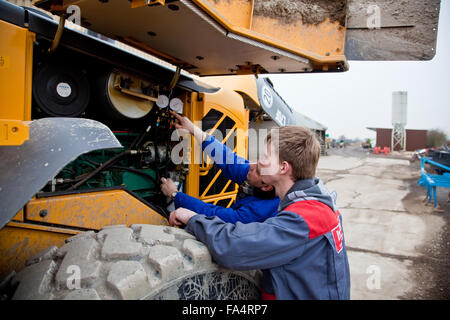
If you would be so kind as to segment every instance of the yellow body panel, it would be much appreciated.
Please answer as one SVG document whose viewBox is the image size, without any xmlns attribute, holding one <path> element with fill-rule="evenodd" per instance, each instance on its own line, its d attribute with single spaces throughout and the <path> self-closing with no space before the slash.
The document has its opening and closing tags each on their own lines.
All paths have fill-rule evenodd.
<svg viewBox="0 0 450 320">
<path fill-rule="evenodd" d="M 34 34 L 25 29 L 0 20 L 0 115 L 0 119 L 23 120 L 31 120 L 31 94 L 33 46 Z"/>
<path fill-rule="evenodd" d="M 24 267 L 26 261 L 41 251 L 46 249 L 51 246 L 62 246 L 67 238 L 81 232 L 76 230 L 72 230 L 65 228 L 59 228 L 40 226 L 33 224 L 11 222 L 3 228 L 0 233 L 0 279 L 12 270 L 19 271 Z"/>
<path fill-rule="evenodd" d="M 12 220 L 13 221 L 20 222 L 24 222 L 24 209 L 21 209 Z"/>
<path fill-rule="evenodd" d="M 238 75 L 234 76 L 221 76 L 203 77 L 202 81 L 206 82 L 214 86 L 224 88 L 241 93 L 243 93 L 247 96 L 252 99 L 255 104 L 259 106 L 260 104 L 258 96 L 258 92 L 256 80 L 254 75 Z"/>
<path fill-rule="evenodd" d="M 317 55 L 316 61 L 322 60 L 324 61 L 338 59 L 343 59 L 343 52 L 345 40 L 345 28 L 337 22 L 330 22 L 329 19 L 318 25 L 305 25 L 298 21 L 292 24 L 280 24 L 278 20 L 262 16 L 253 17 L 252 31 L 264 34 L 284 42 L 288 43 L 294 47 L 302 48 L 306 51 L 310 51 L 310 57 L 313 58 Z"/>
<path fill-rule="evenodd" d="M 123 190 L 111 190 L 98 192 L 80 193 L 36 199 L 31 200 L 26 206 L 26 219 L 29 221 L 36 221 L 40 223 L 55 224 L 72 227 L 99 230 L 103 227 L 108 225 L 125 224 L 128 226 L 132 224 L 145 224 L 168 225 L 167 220 L 159 214 L 131 195 Z"/>
<path fill-rule="evenodd" d="M 124 224 L 128 226 L 132 224 L 143 224 L 168 225 L 167 220 L 159 214 L 123 190 L 106 191 L 57 196 L 38 199 L 32 199 L 18 215 L 0 231 L 0 276 L 10 270 L 18 271 L 25 266 L 25 262 L 39 252 L 50 246 L 61 246 L 65 239 L 78 233 L 82 230 L 98 230 L 105 226 L 111 225 Z"/>
<path fill-rule="evenodd" d="M 247 150 L 246 142 L 248 125 L 249 113 L 245 108 L 241 96 L 228 88 L 224 88 L 213 94 L 208 94 L 202 93 L 192 95 L 191 103 L 187 109 L 185 115 L 189 117 L 194 123 L 199 124 L 203 117 L 212 109 L 219 111 L 224 114 L 214 127 L 217 127 L 226 116 L 230 117 L 235 123 L 234 130 L 237 130 L 235 152 L 240 156 L 245 158 Z M 225 199 L 229 199 L 228 208 L 233 203 L 230 201 L 235 199 L 237 191 L 237 184 L 232 192 L 225 192 L 228 186 L 231 182 L 218 194 L 210 195 L 206 195 L 207 191 L 219 176 L 220 172 L 209 182 L 209 186 L 199 195 L 200 176 L 207 174 L 212 165 L 203 164 L 199 165 L 201 157 L 199 156 L 201 149 L 200 145 L 192 138 L 191 153 L 191 163 L 187 180 L 187 194 L 198 198 L 207 202 L 215 204 L 219 201 Z M 229 135 L 224 137 L 222 143 L 228 139 Z"/>
<path fill-rule="evenodd" d="M 33 48 L 34 34 L 25 29 L 0 20 L 0 62 L 0 145 L 12 146 L 16 145 L 20 145 L 29 138 L 29 129 L 27 124 L 21 120 L 31 120 L 31 93 Z"/>
</svg>

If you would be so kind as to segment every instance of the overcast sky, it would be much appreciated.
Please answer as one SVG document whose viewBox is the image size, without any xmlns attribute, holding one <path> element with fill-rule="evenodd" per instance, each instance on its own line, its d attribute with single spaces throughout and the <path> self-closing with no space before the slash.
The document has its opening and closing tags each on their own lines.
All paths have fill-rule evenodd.
<svg viewBox="0 0 450 320">
<path fill-rule="evenodd" d="M 442 0 L 438 33 L 437 52 L 434 60 L 422 62 L 362 62 L 350 61 L 350 70 L 344 73 L 332 74 L 297 74 L 269 75 L 276 90 L 291 107 L 328 127 L 328 133 L 334 138 L 344 135 L 348 138 L 375 138 L 375 132 L 366 129 L 366 127 L 380 127 L 391 128 L 392 91 L 408 91 L 408 118 L 407 129 L 442 129 L 450 139 L 450 0 Z"/>
</svg>

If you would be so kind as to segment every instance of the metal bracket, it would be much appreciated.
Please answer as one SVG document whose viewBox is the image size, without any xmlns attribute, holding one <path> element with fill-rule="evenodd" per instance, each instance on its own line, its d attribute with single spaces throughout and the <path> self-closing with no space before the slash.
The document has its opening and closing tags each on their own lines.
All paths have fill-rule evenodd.
<svg viewBox="0 0 450 320">
<path fill-rule="evenodd" d="M 27 123 L 23 121 L 17 120 L 12 120 L 0 119 L 0 146 L 17 146 L 22 144 L 29 139 L 29 127 Z"/>
<path fill-rule="evenodd" d="M 137 98 L 154 102 L 156 102 L 158 99 L 154 97 L 141 93 L 135 92 L 131 90 L 124 88 L 121 85 L 121 76 L 118 74 L 116 74 L 114 80 L 114 89 L 118 90 L 124 94 L 130 95 L 136 98 Z"/>
</svg>

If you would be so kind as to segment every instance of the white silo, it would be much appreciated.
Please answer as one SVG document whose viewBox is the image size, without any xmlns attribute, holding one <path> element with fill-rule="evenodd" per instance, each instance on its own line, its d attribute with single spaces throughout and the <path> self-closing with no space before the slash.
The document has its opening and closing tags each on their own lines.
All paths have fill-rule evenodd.
<svg viewBox="0 0 450 320">
<path fill-rule="evenodd" d="M 392 93 L 392 123 L 393 127 L 392 134 L 392 141 L 391 145 L 393 150 L 397 150 L 404 151 L 406 147 L 406 136 L 405 127 L 407 123 L 407 91 L 398 91 Z"/>
</svg>

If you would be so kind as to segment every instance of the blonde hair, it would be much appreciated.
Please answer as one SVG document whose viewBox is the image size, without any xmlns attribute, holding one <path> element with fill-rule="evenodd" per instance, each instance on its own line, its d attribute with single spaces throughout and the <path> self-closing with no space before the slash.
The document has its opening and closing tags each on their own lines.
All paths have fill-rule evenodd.
<svg viewBox="0 0 450 320">
<path fill-rule="evenodd" d="M 278 154 L 280 162 L 286 161 L 292 165 L 292 177 L 294 181 L 314 178 L 321 150 L 320 143 L 315 133 L 308 128 L 300 126 L 286 126 L 284 127 L 275 128 L 266 136 L 267 143 L 271 142 L 274 149 Z"/>
</svg>

